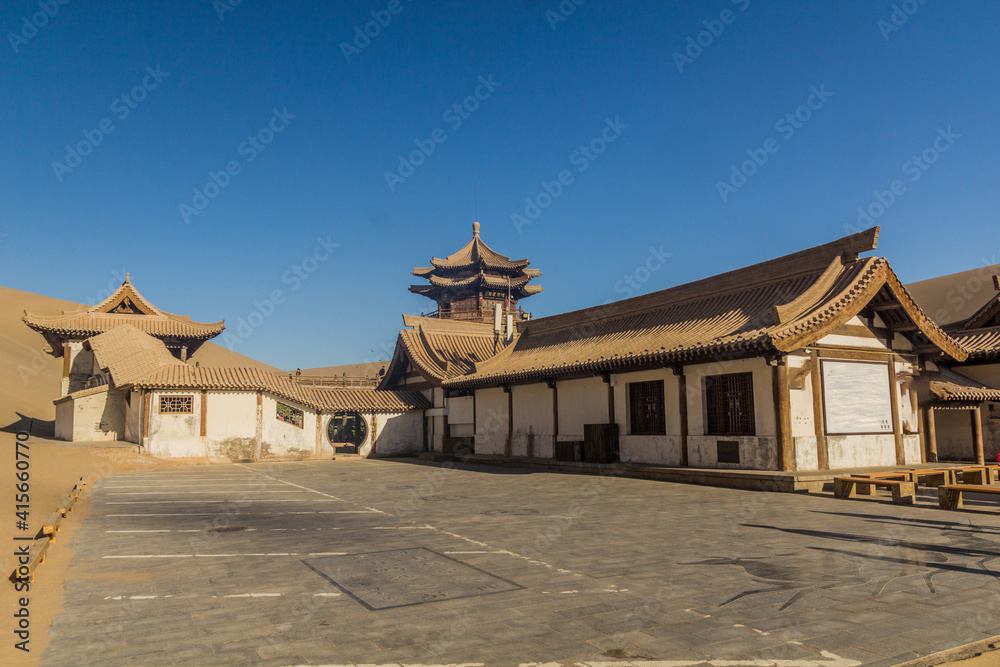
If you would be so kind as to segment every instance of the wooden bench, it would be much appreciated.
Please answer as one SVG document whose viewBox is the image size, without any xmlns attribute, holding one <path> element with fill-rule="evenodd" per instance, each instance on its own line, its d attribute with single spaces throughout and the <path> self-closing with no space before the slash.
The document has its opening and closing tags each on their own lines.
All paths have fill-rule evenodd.
<svg viewBox="0 0 1000 667">
<path fill-rule="evenodd" d="M 888 488 L 892 493 L 892 500 L 894 504 L 914 504 L 915 483 L 911 481 L 883 479 L 857 476 L 851 477 L 836 477 L 834 481 L 834 493 L 837 498 L 854 498 L 856 494 L 865 495 L 872 495 L 872 488 Z"/>
<path fill-rule="evenodd" d="M 47 536 L 50 541 L 55 541 L 55 533 L 59 531 L 59 525 L 63 516 L 58 509 L 45 520 L 38 537 Z"/>
<path fill-rule="evenodd" d="M 965 492 L 975 493 L 1000 494 L 1000 486 L 964 484 L 953 484 L 939 487 L 939 505 L 943 508 L 953 510 L 963 509 L 963 498 L 962 494 Z"/>
<path fill-rule="evenodd" d="M 34 542 L 29 551 L 27 556 L 26 563 L 18 563 L 8 580 L 14 582 L 23 581 L 34 582 L 34 572 L 38 565 L 44 563 L 46 551 L 48 550 L 50 544 L 49 540 L 40 540 Z M 20 559 L 19 555 L 16 559 Z"/>
<path fill-rule="evenodd" d="M 955 475 L 953 484 L 958 484 L 957 476 L 960 472 L 962 477 L 961 483 L 968 485 L 988 485 L 993 483 L 993 470 L 986 466 L 965 466 L 967 467 L 952 468 L 953 475 Z"/>
</svg>

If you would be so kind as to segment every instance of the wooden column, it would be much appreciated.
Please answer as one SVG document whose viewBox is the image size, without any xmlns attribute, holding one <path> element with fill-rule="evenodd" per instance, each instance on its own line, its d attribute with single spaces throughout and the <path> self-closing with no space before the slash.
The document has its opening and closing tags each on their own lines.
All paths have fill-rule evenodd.
<svg viewBox="0 0 1000 667">
<path fill-rule="evenodd" d="M 476 391 L 474 388 L 472 391 L 473 405 L 473 427 L 472 446 L 469 453 L 474 455 L 475 449 L 475 443 L 477 431 L 477 406 Z"/>
<path fill-rule="evenodd" d="M 975 458 L 977 465 L 984 465 L 984 448 L 983 431 L 981 417 L 981 406 L 978 406 L 971 411 L 971 420 L 973 436 L 974 452 Z"/>
<path fill-rule="evenodd" d="M 772 375 L 773 395 L 775 406 L 779 470 L 789 471 L 794 469 L 794 446 L 791 431 L 791 420 L 790 399 L 787 366 L 786 360 L 782 356 L 773 367 Z"/>
<path fill-rule="evenodd" d="M 143 419 L 140 445 L 144 448 L 148 448 L 148 440 L 151 414 L 152 394 L 149 390 L 144 390 L 142 394 L 143 406 Z"/>
<path fill-rule="evenodd" d="M 681 365 L 673 367 L 673 371 L 678 380 L 678 404 L 680 424 L 681 452 L 681 467 L 689 467 L 689 450 L 688 439 L 689 435 L 688 416 L 687 385 L 686 376 Z"/>
<path fill-rule="evenodd" d="M 323 413 L 317 410 L 316 417 L 315 442 L 315 448 L 314 452 L 317 457 L 320 457 L 322 453 L 322 435 Z"/>
<path fill-rule="evenodd" d="M 615 398 L 614 393 L 614 387 L 611 381 L 610 374 L 606 380 L 608 387 L 608 424 L 616 424 Z"/>
<path fill-rule="evenodd" d="M 548 385 L 552 390 L 553 429 L 552 459 L 555 459 L 559 440 L 559 418 L 557 382 L 554 380 L 550 380 Z"/>
<path fill-rule="evenodd" d="M 200 436 L 204 438 L 207 436 L 207 390 L 202 390 L 200 400 Z"/>
<path fill-rule="evenodd" d="M 818 469 L 822 470 L 829 469 L 829 464 L 825 428 L 825 417 L 823 409 L 823 394 L 821 364 L 818 351 L 814 349 L 811 353 L 811 379 L 814 425 L 816 441 Z"/>
<path fill-rule="evenodd" d="M 263 400 L 262 391 L 256 393 L 257 400 L 256 419 L 256 435 L 254 455 L 254 460 L 257 461 L 261 460 L 262 455 L 263 433 Z"/>
<path fill-rule="evenodd" d="M 371 447 L 369 451 L 368 457 L 374 457 L 376 453 L 376 444 L 378 432 L 377 415 L 376 413 L 371 413 L 370 417 L 371 425 Z M 445 432 L 447 432 L 447 416 L 445 416 Z"/>
<path fill-rule="evenodd" d="M 926 423 L 927 433 L 926 437 L 928 450 L 927 455 L 928 462 L 938 462 L 938 454 L 936 436 L 936 428 L 934 410 L 934 406 L 930 406 L 925 410 L 927 425 Z"/>
<path fill-rule="evenodd" d="M 895 451 L 896 465 L 903 466 L 905 461 L 905 454 L 903 437 L 901 429 L 899 409 L 899 393 L 898 384 L 896 380 L 895 359 L 890 357 L 887 366 L 890 388 L 892 425 L 895 445 Z"/>
<path fill-rule="evenodd" d="M 512 444 L 513 432 L 513 410 L 512 387 L 508 386 L 503 388 L 508 396 L 508 432 L 505 444 L 505 455 L 509 458 L 513 456 Z"/>
</svg>

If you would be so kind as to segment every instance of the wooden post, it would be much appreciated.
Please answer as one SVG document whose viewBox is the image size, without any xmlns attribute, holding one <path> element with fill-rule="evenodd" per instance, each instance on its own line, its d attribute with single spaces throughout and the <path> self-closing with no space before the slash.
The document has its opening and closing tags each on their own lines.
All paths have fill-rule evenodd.
<svg viewBox="0 0 1000 667">
<path fill-rule="evenodd" d="M 200 413 L 200 436 L 203 438 L 207 436 L 207 390 L 201 390 Z"/>
<path fill-rule="evenodd" d="M 891 403 L 891 410 L 892 424 L 895 446 L 895 451 L 896 465 L 902 466 L 905 462 L 905 454 L 903 437 L 901 429 L 899 409 L 899 395 L 898 384 L 896 380 L 895 359 L 890 357 L 887 365 L 889 380 Z"/>
<path fill-rule="evenodd" d="M 553 427 L 553 441 L 552 458 L 556 458 L 556 450 L 558 446 L 559 428 L 558 392 L 556 380 L 550 380 L 549 385 L 552 390 Z"/>
<path fill-rule="evenodd" d="M 254 456 L 254 461 L 259 461 L 262 457 L 263 429 L 263 397 L 261 391 L 257 391 L 256 430 L 256 436 Z"/>
<path fill-rule="evenodd" d="M 315 443 L 315 447 L 314 452 L 316 457 L 320 457 L 322 453 L 322 432 L 323 414 L 321 411 L 317 411 L 316 416 Z"/>
<path fill-rule="evenodd" d="M 927 443 L 928 449 L 927 458 L 928 462 L 938 462 L 938 454 L 936 436 L 936 428 L 934 410 L 934 406 L 930 406 L 926 409 L 927 431 Z"/>
<path fill-rule="evenodd" d="M 984 448 L 983 431 L 981 417 L 981 406 L 978 406 L 971 411 L 971 420 L 973 435 L 974 452 L 977 465 L 984 465 Z M 991 472 L 987 471 L 987 474 L 992 474 Z"/>
<path fill-rule="evenodd" d="M 817 350 L 812 350 L 811 355 L 811 379 L 814 425 L 817 450 L 817 461 L 818 469 L 822 470 L 829 469 L 828 453 L 825 430 L 825 418 L 823 410 L 823 394 L 821 364 Z"/>
<path fill-rule="evenodd" d="M 783 471 L 794 470 L 795 465 L 793 443 L 791 432 L 791 422 L 790 399 L 786 358 L 781 357 L 773 367 L 772 380 L 776 418 L 777 442 L 779 469 Z"/>
<path fill-rule="evenodd" d="M 509 458 L 513 456 L 512 444 L 513 432 L 513 408 L 512 387 L 508 386 L 504 388 L 504 389 L 508 396 L 508 432 L 505 444 L 505 455 Z"/>
<path fill-rule="evenodd" d="M 680 423 L 681 453 L 681 467 L 689 467 L 689 450 L 688 439 L 689 435 L 687 390 L 686 375 L 684 374 L 683 367 L 678 365 L 673 368 L 674 373 L 678 379 L 678 404 Z"/>
<path fill-rule="evenodd" d="M 376 450 L 376 444 L 378 433 L 377 414 L 373 412 L 370 416 L 371 418 L 371 447 L 369 451 L 368 457 L 374 457 Z M 447 433 L 447 416 L 445 416 L 445 433 Z"/>
<path fill-rule="evenodd" d="M 143 448 L 147 448 L 150 424 L 151 414 L 152 392 L 148 390 L 144 390 L 142 395 L 143 404 L 143 422 L 140 443 Z"/>
</svg>

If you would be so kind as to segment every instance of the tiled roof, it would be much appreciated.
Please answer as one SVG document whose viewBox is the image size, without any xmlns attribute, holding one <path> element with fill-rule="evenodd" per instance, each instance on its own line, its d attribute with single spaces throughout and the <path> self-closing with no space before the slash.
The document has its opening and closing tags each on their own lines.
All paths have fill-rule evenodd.
<svg viewBox="0 0 1000 667">
<path fill-rule="evenodd" d="M 67 312 L 57 315 L 38 315 L 25 312 L 23 320 L 29 327 L 43 334 L 54 334 L 59 336 L 88 337 L 105 332 L 122 325 L 131 325 L 148 334 L 161 338 L 170 337 L 206 340 L 218 335 L 224 328 L 224 322 L 206 323 L 192 321 L 189 317 L 168 313 L 155 307 L 138 292 L 127 277 L 120 287 L 103 302 L 90 308 Z"/>
<path fill-rule="evenodd" d="M 1000 359 L 1000 327 L 989 327 L 989 328 L 966 330 L 952 331 L 951 335 L 964 347 L 969 350 L 969 361 L 982 361 Z"/>
<path fill-rule="evenodd" d="M 836 329 L 873 302 L 887 307 L 879 312 L 883 318 L 905 318 L 916 324 L 919 332 L 957 361 L 965 358 L 968 352 L 926 317 L 915 304 L 883 258 L 859 258 L 858 253 L 874 249 L 878 233 L 877 228 L 838 241 L 759 264 L 659 292 L 567 314 L 521 322 L 515 342 L 488 362 L 478 364 L 474 373 L 445 380 L 444 387 L 463 389 L 578 375 L 596 374 L 633 368 L 789 352 L 813 342 Z"/>
<path fill-rule="evenodd" d="M 243 391 L 263 391 L 313 409 L 322 411 L 349 410 L 364 412 L 398 412 L 433 407 L 421 393 L 402 391 L 377 391 L 373 389 L 306 386 L 284 377 L 257 368 L 207 367 L 192 366 L 178 360 L 170 354 L 163 342 L 129 325 L 124 325 L 89 339 L 85 343 L 93 352 L 100 368 L 108 371 L 115 388 L 132 387 L 146 389 L 205 389 Z M 89 389 L 71 394 L 72 398 L 82 397 L 95 390 L 108 390 L 106 385 L 102 388 Z"/>
<path fill-rule="evenodd" d="M 106 384 L 76 391 L 61 397 L 53 401 L 54 404 L 58 404 L 69 400 L 73 400 L 109 391 L 110 387 Z"/>
<path fill-rule="evenodd" d="M 482 267 L 496 269 L 514 270 L 526 268 L 530 263 L 528 259 L 514 260 L 493 250 L 481 240 L 479 231 L 480 227 L 478 222 L 473 225 L 474 232 L 473 238 L 459 250 L 445 258 L 432 258 L 431 263 L 435 268 L 444 269 L 459 269 L 478 268 Z M 414 275 L 425 276 L 430 272 L 423 268 L 418 268 L 413 271 Z"/>
<path fill-rule="evenodd" d="M 446 379 L 458 377 L 474 372 L 476 363 L 489 359 L 505 346 L 502 340 L 497 341 L 491 324 L 478 322 L 408 316 L 404 317 L 404 324 L 413 328 L 401 331 L 397 340 L 396 354 L 381 383 L 382 387 L 395 386 L 408 363 L 412 363 L 417 372 L 435 385 Z"/>
<path fill-rule="evenodd" d="M 124 386 L 162 367 L 186 366 L 169 352 L 162 342 L 133 326 L 128 324 L 118 326 L 104 333 L 89 338 L 86 343 L 93 352 L 100 368 L 109 372 L 116 386 Z"/>
<path fill-rule="evenodd" d="M 942 368 L 937 372 L 936 376 L 931 379 L 929 384 L 931 392 L 943 401 L 965 401 L 969 402 L 1000 401 L 1000 389 L 987 386 L 952 370 Z"/>
</svg>

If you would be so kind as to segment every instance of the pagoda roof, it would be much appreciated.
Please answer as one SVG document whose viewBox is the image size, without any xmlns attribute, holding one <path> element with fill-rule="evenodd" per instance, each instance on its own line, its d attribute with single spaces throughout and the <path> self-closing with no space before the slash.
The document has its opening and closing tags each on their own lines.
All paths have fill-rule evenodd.
<svg viewBox="0 0 1000 667">
<path fill-rule="evenodd" d="M 445 276 L 429 275 L 430 284 L 420 285 L 411 285 L 410 291 L 433 299 L 446 292 L 459 293 L 465 290 L 473 291 L 484 288 L 490 288 L 500 290 L 510 288 L 512 298 L 521 299 L 541 292 L 545 288 L 535 285 L 528 285 L 529 281 L 542 273 L 537 270 L 526 270 L 519 276 L 510 278 L 500 277 L 479 273 L 463 278 L 453 278 Z"/>
<path fill-rule="evenodd" d="M 942 355 L 964 362 L 970 351 L 935 324 L 915 303 L 883 257 L 859 258 L 859 253 L 875 249 L 879 230 L 875 228 L 817 247 L 699 281 L 594 308 L 519 323 L 515 341 L 490 360 L 477 364 L 474 373 L 444 381 L 445 388 L 467 389 L 614 372 L 657 366 L 695 363 L 709 359 L 761 356 L 776 357 L 812 344 L 840 327 L 857 315 L 876 311 L 887 327 L 915 339 L 926 338 Z"/>
<path fill-rule="evenodd" d="M 514 260 L 493 250 L 480 237 L 480 223 L 473 222 L 473 238 L 459 250 L 445 258 L 431 258 L 432 267 L 419 267 L 412 270 L 413 275 L 424 277 L 431 275 L 435 269 L 454 270 L 483 269 L 481 268 L 503 271 L 518 271 L 527 267 L 530 263 L 528 259 Z"/>
<path fill-rule="evenodd" d="M 207 340 L 216 336 L 225 329 L 224 322 L 208 323 L 192 321 L 189 316 L 177 315 L 160 310 L 139 293 L 126 274 L 126 279 L 114 293 L 97 305 L 56 315 L 42 315 L 25 312 L 22 319 L 30 328 L 43 334 L 50 340 L 66 337 L 87 338 L 103 333 L 122 325 L 132 325 L 141 331 L 158 338 L 170 338 Z M 53 350 L 58 356 L 62 350 Z"/>
</svg>

